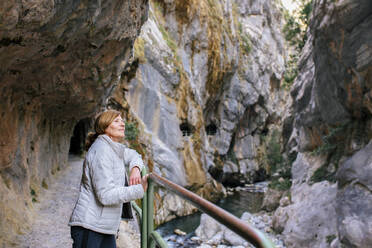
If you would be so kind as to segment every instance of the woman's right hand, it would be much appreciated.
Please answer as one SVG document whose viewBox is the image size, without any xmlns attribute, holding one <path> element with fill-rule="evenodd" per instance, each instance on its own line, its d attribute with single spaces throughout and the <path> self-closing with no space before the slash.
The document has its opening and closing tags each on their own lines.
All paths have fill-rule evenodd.
<svg viewBox="0 0 372 248">
<path fill-rule="evenodd" d="M 148 180 L 147 182 L 149 175 L 148 173 L 147 175 L 143 176 L 141 180 L 141 183 L 144 190 L 146 192 L 148 185 Z"/>
</svg>

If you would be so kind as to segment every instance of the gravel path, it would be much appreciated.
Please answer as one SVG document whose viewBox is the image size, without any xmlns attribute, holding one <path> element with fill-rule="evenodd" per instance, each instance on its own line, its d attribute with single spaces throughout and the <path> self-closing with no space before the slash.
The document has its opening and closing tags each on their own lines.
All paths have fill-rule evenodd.
<svg viewBox="0 0 372 248">
<path fill-rule="evenodd" d="M 25 248 L 61 248 L 72 247 L 72 240 L 70 237 L 70 227 L 67 225 L 73 208 L 78 195 L 83 161 L 80 157 L 70 157 L 69 166 L 55 177 L 52 185 L 49 185 L 48 189 L 43 189 L 38 198 L 38 202 L 34 204 L 35 209 L 34 214 L 34 221 L 31 230 L 27 233 L 17 237 L 18 247 Z M 118 248 L 131 247 L 135 248 L 140 246 L 138 228 L 135 221 L 129 223 L 122 221 L 119 234 L 119 238 L 117 241 Z"/>
</svg>

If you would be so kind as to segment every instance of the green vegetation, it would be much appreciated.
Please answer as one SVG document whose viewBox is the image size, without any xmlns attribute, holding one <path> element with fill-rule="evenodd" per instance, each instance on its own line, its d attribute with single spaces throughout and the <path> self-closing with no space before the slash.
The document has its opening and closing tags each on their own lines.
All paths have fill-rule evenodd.
<svg viewBox="0 0 372 248">
<path fill-rule="evenodd" d="M 272 179 L 269 185 L 270 188 L 282 191 L 286 191 L 286 190 L 290 189 L 290 188 L 292 184 L 291 180 L 288 178 L 284 178 L 284 180 L 280 180 L 277 178 L 273 178 L 275 179 Z"/>
<path fill-rule="evenodd" d="M 125 137 L 128 141 L 132 141 L 136 140 L 139 133 L 139 130 L 137 128 L 135 123 L 131 123 L 127 122 L 125 124 Z"/>
<path fill-rule="evenodd" d="M 45 179 L 43 179 L 42 182 L 42 187 L 46 189 L 48 189 L 48 184 L 47 184 Z"/>
<path fill-rule="evenodd" d="M 176 42 L 171 36 L 164 26 L 165 26 L 165 22 L 163 14 L 164 12 L 164 6 L 162 2 L 158 1 L 150 1 L 153 6 L 155 17 L 157 21 L 157 25 L 159 29 L 159 30 L 162 34 L 162 36 L 167 45 L 171 50 L 174 55 L 175 59 L 171 59 L 167 59 L 166 63 L 169 64 L 170 61 L 173 60 L 176 65 L 178 60 L 179 61 L 181 60 L 177 54 L 177 44 Z M 152 40 L 156 40 L 155 38 Z"/>
<path fill-rule="evenodd" d="M 140 155 L 141 153 L 142 158 L 143 158 L 147 157 L 145 155 L 146 153 L 145 148 L 140 142 L 138 138 L 140 132 L 138 128 L 138 123 L 134 122 L 125 122 L 125 138 L 128 142 L 129 148 L 136 150 Z"/>
<path fill-rule="evenodd" d="M 58 172 L 60 171 L 60 166 L 55 164 L 52 168 L 51 170 L 51 174 L 54 175 Z"/>
<path fill-rule="evenodd" d="M 161 5 L 160 1 L 154 0 L 155 1 L 150 1 L 150 4 L 152 4 L 154 12 L 156 18 L 154 19 L 157 19 L 161 21 L 164 21 L 163 14 L 164 9 L 163 8 L 162 3 Z"/>
<path fill-rule="evenodd" d="M 275 189 L 284 191 L 289 189 L 291 186 L 291 165 L 293 161 L 285 159 L 281 152 L 280 137 L 280 133 L 276 130 L 274 130 L 269 139 L 267 143 L 266 156 L 265 160 L 268 165 L 269 173 L 271 176 L 271 181 L 268 187 Z"/>
<path fill-rule="evenodd" d="M 300 7 L 298 10 L 291 14 L 287 11 L 285 11 L 284 16 L 286 23 L 283 29 L 283 31 L 285 38 L 289 43 L 290 45 L 294 46 L 297 52 L 302 52 L 301 51 L 305 44 L 307 39 L 306 33 L 309 22 L 310 15 L 312 11 L 312 0 L 299 0 Z"/>
<path fill-rule="evenodd" d="M 30 188 L 30 192 L 31 196 L 36 196 L 36 193 L 34 189 Z"/>
<path fill-rule="evenodd" d="M 311 183 L 321 182 L 322 181 L 326 180 L 330 182 L 334 182 L 336 181 L 335 176 L 335 172 L 330 172 L 327 165 L 324 165 L 322 166 L 316 170 L 310 179 Z"/>
<path fill-rule="evenodd" d="M 236 158 L 236 154 L 233 148 L 233 146 L 231 146 L 226 155 L 226 159 L 234 163 L 234 164 L 239 165 L 238 159 Z"/>
<path fill-rule="evenodd" d="M 32 198 L 32 202 L 37 202 L 37 196 L 36 191 L 32 188 L 30 186 L 30 194 Z"/>
<path fill-rule="evenodd" d="M 286 70 L 284 74 L 284 87 L 288 88 L 292 84 L 298 73 L 297 64 L 300 54 L 306 42 L 307 38 L 307 34 L 306 34 L 312 9 L 312 0 L 297 0 L 300 5 L 299 9 L 295 11 L 291 14 L 287 11 L 284 11 L 284 16 L 286 23 L 282 31 L 283 31 L 285 38 L 288 42 L 295 50 L 291 55 L 290 53 L 289 58 L 286 64 Z"/>
<path fill-rule="evenodd" d="M 159 25 L 159 29 L 162 34 L 162 35 L 168 46 L 173 52 L 175 52 L 177 48 L 177 46 L 175 42 L 170 36 L 169 34 L 162 25 Z"/>
<path fill-rule="evenodd" d="M 335 144 L 333 144 L 326 140 L 328 139 L 323 137 L 323 145 L 320 146 L 313 151 L 312 150 L 312 155 L 318 155 L 330 153 L 337 148 L 337 145 Z M 326 135 L 325 137 L 327 137 Z"/>
<path fill-rule="evenodd" d="M 239 29 L 238 27 L 239 34 L 238 32 L 239 38 L 240 47 L 243 53 L 243 54 L 248 55 L 250 52 L 252 48 L 251 41 L 249 36 L 248 33 L 244 32 L 242 25 L 242 23 L 239 23 Z"/>
<path fill-rule="evenodd" d="M 162 34 L 163 38 L 166 42 L 168 46 L 172 51 L 175 55 L 176 54 L 177 45 L 176 43 L 171 37 L 168 32 L 164 27 L 164 25 L 163 25 L 165 21 L 163 15 L 163 8 L 160 2 L 156 1 L 152 1 L 152 2 L 154 9 L 156 18 L 158 21 L 157 20 L 158 27 L 160 31 Z"/>
<path fill-rule="evenodd" d="M 266 154 L 270 172 L 270 174 L 276 173 L 283 163 L 284 159 L 281 153 L 281 147 L 279 141 L 279 133 L 276 129 L 271 136 L 268 142 L 267 147 L 267 154 Z"/>
<path fill-rule="evenodd" d="M 321 145 L 312 151 L 312 155 L 316 156 L 323 155 L 328 156 L 327 161 L 324 165 L 316 170 L 310 179 L 312 183 L 319 182 L 325 180 L 332 182 L 336 182 L 335 176 L 338 166 L 339 161 L 341 157 L 344 152 L 346 143 L 345 138 L 349 135 L 346 135 L 350 126 L 348 122 L 329 128 L 328 134 L 324 135 L 322 138 L 322 145 Z M 332 162 L 337 168 L 329 168 L 329 166 Z"/>
<path fill-rule="evenodd" d="M 161 31 L 162 36 L 168 47 L 169 47 L 173 54 L 173 56 L 171 56 L 163 57 L 164 62 L 169 65 L 173 63 L 174 65 L 174 71 L 177 72 L 182 71 L 181 64 L 181 60 L 177 53 L 177 51 L 178 47 L 176 42 L 171 36 L 162 23 L 162 21 L 158 21 L 158 26 L 160 33 Z M 158 16 L 161 16 L 161 7 L 158 3 L 157 6 L 157 15 L 159 19 L 163 19 Z"/>
<path fill-rule="evenodd" d="M 242 47 L 245 54 L 249 54 L 252 48 L 251 47 L 251 42 L 249 37 L 246 33 L 241 36 L 242 40 L 242 42 L 241 47 Z"/>
<path fill-rule="evenodd" d="M 343 135 L 347 128 L 349 124 L 347 122 L 334 127 L 330 127 L 328 134 L 322 137 L 322 145 L 316 148 L 312 153 L 313 155 L 328 154 L 332 153 L 339 149 L 343 147 L 344 143 L 342 139 L 344 135 Z M 341 136 L 341 139 L 339 139 L 339 136 Z"/>
<path fill-rule="evenodd" d="M 332 241 L 336 238 L 336 235 L 332 234 L 334 235 L 330 235 L 326 236 L 327 243 L 330 245 Z"/>
<path fill-rule="evenodd" d="M 285 68 L 286 66 L 285 72 L 283 76 L 284 80 L 283 85 L 283 87 L 289 89 L 292 84 L 297 76 L 298 74 L 297 61 L 298 63 L 298 55 L 296 54 L 291 54 L 289 55 L 289 59 L 287 62 Z"/>
</svg>

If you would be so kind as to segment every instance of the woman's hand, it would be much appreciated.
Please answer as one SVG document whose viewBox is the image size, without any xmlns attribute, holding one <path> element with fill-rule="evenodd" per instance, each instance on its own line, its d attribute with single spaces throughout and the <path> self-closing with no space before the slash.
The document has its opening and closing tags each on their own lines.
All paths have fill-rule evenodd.
<svg viewBox="0 0 372 248">
<path fill-rule="evenodd" d="M 134 166 L 130 172 L 130 174 L 129 185 L 133 185 L 140 184 L 141 182 L 141 173 L 139 167 L 135 166 L 135 168 Z"/>
<path fill-rule="evenodd" d="M 144 176 L 143 176 L 141 180 L 141 183 L 144 190 L 146 192 L 148 185 L 148 180 L 147 182 L 149 174 L 148 174 Z"/>
</svg>

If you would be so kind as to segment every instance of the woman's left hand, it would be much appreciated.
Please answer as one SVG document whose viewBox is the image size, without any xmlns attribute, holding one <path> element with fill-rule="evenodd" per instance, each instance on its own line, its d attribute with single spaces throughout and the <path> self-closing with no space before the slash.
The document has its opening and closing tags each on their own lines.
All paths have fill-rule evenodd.
<svg viewBox="0 0 372 248">
<path fill-rule="evenodd" d="M 135 166 L 135 168 L 134 166 L 130 172 L 129 186 L 130 185 L 134 185 L 142 183 L 141 182 L 141 175 L 139 167 Z"/>
</svg>

